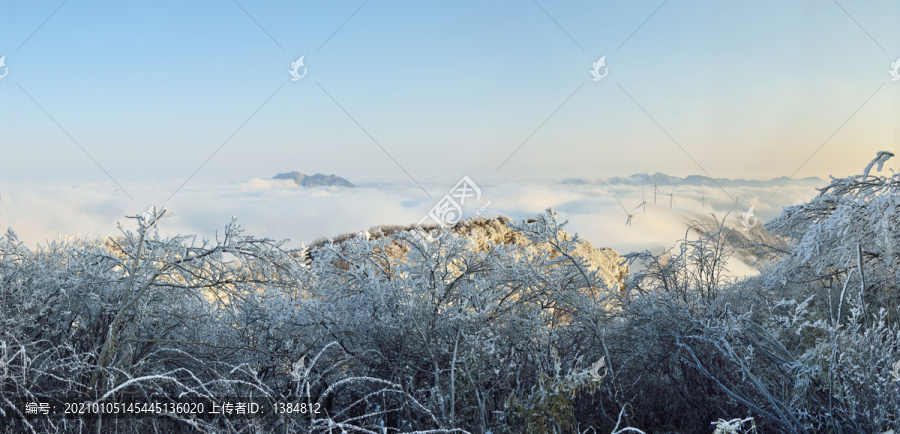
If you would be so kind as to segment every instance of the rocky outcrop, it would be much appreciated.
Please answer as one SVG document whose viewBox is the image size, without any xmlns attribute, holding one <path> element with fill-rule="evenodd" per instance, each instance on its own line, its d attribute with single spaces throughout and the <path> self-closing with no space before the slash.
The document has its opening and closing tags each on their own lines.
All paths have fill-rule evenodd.
<svg viewBox="0 0 900 434">
<path fill-rule="evenodd" d="M 339 187 L 354 188 L 356 186 L 347 180 L 334 174 L 326 175 L 319 173 L 312 175 L 305 175 L 302 173 L 294 171 L 286 173 L 279 173 L 271 179 L 287 179 L 292 180 L 298 185 L 305 187 Z"/>
<path fill-rule="evenodd" d="M 477 217 L 460 221 L 451 228 L 455 233 L 470 240 L 475 251 L 487 251 L 492 245 L 515 244 L 533 250 L 537 250 L 547 254 L 552 258 L 561 255 L 546 244 L 533 244 L 521 233 L 514 230 L 506 224 L 511 220 L 503 215 L 492 218 Z M 589 241 L 581 240 L 572 254 L 585 260 L 591 269 L 597 272 L 604 280 L 609 288 L 624 289 L 622 285 L 629 272 L 625 259 L 612 249 L 594 247 Z M 371 227 L 367 232 L 370 238 L 375 239 L 390 235 L 399 231 L 407 231 L 415 229 L 415 225 L 402 226 L 397 225 Z M 402 260 L 409 252 L 409 246 L 395 241 L 383 249 L 391 259 Z M 314 257 L 316 248 L 326 243 L 331 242 L 339 244 L 357 235 L 353 233 L 327 239 L 319 239 L 310 246 L 309 255 Z M 572 238 L 562 229 L 560 235 L 568 241 Z M 429 231 L 437 226 L 426 226 L 421 228 Z"/>
</svg>

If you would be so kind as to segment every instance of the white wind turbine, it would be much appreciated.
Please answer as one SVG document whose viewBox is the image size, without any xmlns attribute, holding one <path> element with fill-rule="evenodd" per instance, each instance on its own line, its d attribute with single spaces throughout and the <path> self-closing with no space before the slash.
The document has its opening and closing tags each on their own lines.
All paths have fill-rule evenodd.
<svg viewBox="0 0 900 434">
<path fill-rule="evenodd" d="M 627 219 L 626 224 L 631 227 L 632 223 L 633 214 L 629 213 L 622 203 L 618 200 L 617 196 L 613 195 L 615 199 L 626 214 L 627 215 Z"/>
<path fill-rule="evenodd" d="M 635 209 L 642 207 L 643 207 L 643 212 L 645 216 L 646 214 L 646 207 L 647 203 L 645 199 L 644 184 L 642 180 L 642 200 L 641 204 Z"/>
</svg>

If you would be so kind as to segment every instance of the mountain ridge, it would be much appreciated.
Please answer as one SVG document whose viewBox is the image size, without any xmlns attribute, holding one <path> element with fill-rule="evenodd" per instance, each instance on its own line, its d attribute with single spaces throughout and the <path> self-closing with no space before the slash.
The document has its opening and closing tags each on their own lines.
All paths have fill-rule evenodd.
<svg viewBox="0 0 900 434">
<path fill-rule="evenodd" d="M 320 187 L 325 186 L 332 187 L 339 187 L 354 188 L 357 186 L 345 179 L 334 174 L 329 175 L 325 175 L 321 173 L 316 173 L 313 175 L 306 175 L 300 172 L 294 171 L 289 172 L 280 173 L 271 178 L 280 180 L 287 179 L 292 180 L 298 185 L 305 187 Z"/>
<path fill-rule="evenodd" d="M 747 186 L 760 187 L 779 186 L 784 183 L 824 185 L 826 181 L 817 177 L 811 177 L 795 179 L 784 176 L 774 178 L 767 180 L 754 180 L 719 178 L 713 178 L 702 175 L 690 175 L 684 178 L 668 175 L 657 171 L 652 175 L 646 173 L 634 174 L 623 177 L 616 176 L 607 178 L 568 178 L 558 183 L 569 185 L 626 185 L 637 186 L 642 185 L 675 186 L 682 185 L 715 187 L 719 186 L 726 187 Z"/>
</svg>

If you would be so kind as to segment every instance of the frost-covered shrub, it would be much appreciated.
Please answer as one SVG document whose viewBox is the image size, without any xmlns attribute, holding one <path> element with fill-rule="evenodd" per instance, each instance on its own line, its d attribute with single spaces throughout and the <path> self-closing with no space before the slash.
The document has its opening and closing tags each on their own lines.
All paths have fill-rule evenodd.
<svg viewBox="0 0 900 434">
<path fill-rule="evenodd" d="M 618 319 L 607 323 L 606 333 L 615 370 L 602 390 L 610 400 L 635 407 L 630 425 L 683 432 L 708 432 L 708 419 L 737 414 L 751 416 L 760 430 L 783 432 L 877 432 L 900 429 L 900 382 L 892 382 L 892 368 L 900 359 L 900 296 L 897 291 L 898 261 L 898 214 L 900 177 L 873 175 L 890 154 L 881 152 L 861 176 L 835 179 L 808 203 L 786 208 L 783 214 L 765 226 L 787 243 L 764 255 L 768 262 L 759 275 L 736 281 L 727 276 L 725 264 L 731 253 L 728 229 L 719 224 L 698 229 L 699 239 L 686 239 L 663 254 L 637 253 L 627 255 L 634 271 L 625 284 L 628 290 L 619 300 Z M 603 427 L 612 427 L 614 420 L 606 415 Z"/>
<path fill-rule="evenodd" d="M 900 302 L 898 279 L 900 275 L 900 173 L 889 176 L 876 176 L 872 169 L 880 170 L 884 162 L 894 154 L 880 152 L 877 158 L 868 165 L 863 174 L 842 178 L 832 178 L 832 182 L 820 191 L 819 195 L 807 203 L 786 208 L 781 216 L 766 224 L 767 229 L 792 241 L 791 251 L 768 275 L 767 285 L 808 292 L 803 285 L 809 284 L 812 292 L 830 291 L 834 293 L 849 275 L 854 287 L 861 291 L 865 304 L 873 313 L 882 307 L 888 308 L 890 321 L 895 323 L 900 321 L 896 309 Z"/>
<path fill-rule="evenodd" d="M 766 277 L 766 285 L 805 302 L 797 306 L 789 317 L 783 315 L 773 321 L 773 329 L 796 348 L 798 363 L 790 372 L 797 377 L 798 383 L 792 403 L 803 417 L 816 427 L 836 426 L 867 431 L 900 429 L 900 391 L 888 374 L 893 363 L 900 359 L 900 295 L 897 284 L 900 271 L 900 175 L 878 176 L 874 174 L 893 153 L 881 152 L 865 169 L 864 174 L 835 179 L 810 202 L 786 209 L 782 216 L 767 224 L 768 229 L 787 237 L 792 243 L 792 250 Z"/>
<path fill-rule="evenodd" d="M 676 336 L 678 360 L 716 385 L 712 394 L 736 405 L 742 413 L 750 412 L 764 429 L 791 432 L 877 432 L 900 428 L 900 394 L 889 373 L 900 356 L 900 329 L 897 324 L 900 302 L 897 293 L 897 236 L 898 176 L 878 177 L 869 172 L 891 155 L 882 152 L 866 169 L 864 175 L 832 180 L 819 196 L 808 203 L 787 208 L 782 215 L 766 225 L 769 230 L 785 237 L 789 247 L 770 268 L 764 268 L 760 276 L 723 286 L 718 302 L 691 316 L 688 327 L 668 330 Z"/>
<path fill-rule="evenodd" d="M 561 373 L 561 365 L 558 360 L 552 375 L 541 371 L 536 382 L 527 396 L 521 397 L 511 393 L 505 403 L 507 422 L 510 426 L 515 427 L 513 431 L 535 433 L 551 433 L 570 432 L 575 429 L 577 421 L 575 411 L 574 400 L 582 393 L 592 393 L 596 391 L 606 373 L 604 358 L 601 357 L 590 369 Z"/>
<path fill-rule="evenodd" d="M 530 389 L 540 381 L 540 372 L 549 372 L 555 363 L 550 351 L 554 349 L 570 370 L 580 357 L 602 358 L 592 324 L 579 321 L 586 298 L 596 311 L 608 294 L 604 281 L 586 261 L 574 253 L 578 240 L 563 235 L 552 211 L 529 223 L 509 224 L 527 243 L 488 244 L 476 249 L 472 240 L 451 230 L 433 231 L 428 235 L 415 231 L 358 237 L 341 243 L 324 244 L 313 256 L 309 285 L 311 322 L 329 325 L 323 338 L 336 340 L 361 363 L 360 370 L 403 386 L 405 391 L 431 407 L 440 420 L 453 421 L 476 431 L 504 425 L 507 398 L 526 400 Z M 387 254 L 392 243 L 402 244 L 405 255 L 397 258 Z M 410 418 L 398 415 L 398 424 Z"/>
<path fill-rule="evenodd" d="M 291 257 L 278 243 L 243 236 L 237 224 L 228 225 L 217 244 L 199 243 L 188 237 L 160 238 L 154 227 L 165 211 L 156 211 L 136 217 L 138 232 L 123 231 L 123 236 L 101 242 L 66 240 L 52 243 L 31 252 L 10 232 L 0 240 L 0 345 L 5 351 L 3 375 L 0 379 L 0 424 L 17 431 L 50 432 L 102 429 L 110 420 L 25 418 L 20 409 L 24 401 L 67 400 L 77 402 L 120 402 L 126 399 L 212 399 L 225 396 L 276 397 L 276 392 L 259 376 L 258 350 L 246 321 L 268 292 L 290 293 L 297 285 L 290 269 Z M 163 429 L 180 424 L 168 419 L 142 419 L 130 421 L 134 430 Z M 233 425 L 231 420 L 185 420 L 184 425 L 209 430 Z M 238 300 L 244 293 L 255 295 Z"/>
<path fill-rule="evenodd" d="M 714 218 L 714 222 L 710 225 L 695 221 L 693 225 L 687 229 L 684 240 L 661 254 L 653 254 L 648 251 L 626 254 L 629 263 L 639 265 L 634 273 L 630 275 L 626 282 L 626 287 L 631 291 L 642 294 L 661 292 L 675 296 L 687 307 L 694 309 L 705 307 L 715 300 L 723 285 L 729 282 L 727 264 L 735 249 L 729 245 L 728 238 L 731 229 L 725 227 L 724 220 L 720 221 Z M 695 239 L 688 238 L 691 233 L 703 234 Z"/>
<path fill-rule="evenodd" d="M 0 240 L 0 354 L 0 419 L 9 429 L 39 432 L 94 431 L 120 422 L 108 419 L 26 418 L 20 411 L 22 399 L 64 398 L 76 401 L 118 402 L 126 398 L 165 400 L 249 397 L 271 403 L 288 400 L 318 404 L 323 412 L 312 417 L 256 419 L 151 418 L 128 421 L 130 431 L 193 429 L 221 432 L 255 430 L 378 432 L 382 430 L 452 432 L 462 427 L 472 431 L 516 431 L 507 417 L 507 399 L 518 400 L 540 413 L 542 402 L 530 398 L 549 381 L 540 376 L 558 363 L 570 378 L 586 378 L 581 361 L 603 358 L 599 327 L 605 319 L 609 293 L 602 270 L 585 260 L 579 239 L 565 234 L 552 211 L 522 225 L 508 222 L 520 242 L 503 244 L 475 240 L 451 229 L 423 232 L 393 228 L 321 243 L 312 249 L 286 250 L 280 242 L 246 236 L 234 221 L 213 242 L 180 236 L 164 239 L 156 230 L 164 210 L 134 217 L 139 230 L 101 241 L 67 240 L 28 250 L 10 232 Z M 576 404 L 580 395 L 566 398 Z"/>
</svg>

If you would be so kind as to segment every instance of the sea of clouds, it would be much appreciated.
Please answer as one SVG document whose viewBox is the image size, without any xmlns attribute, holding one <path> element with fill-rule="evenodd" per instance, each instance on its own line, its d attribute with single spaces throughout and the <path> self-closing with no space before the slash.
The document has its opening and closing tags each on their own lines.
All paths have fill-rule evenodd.
<svg viewBox="0 0 900 434">
<path fill-rule="evenodd" d="M 421 221 L 438 201 L 454 187 L 458 180 L 422 185 L 431 197 L 412 182 L 375 181 L 360 183 L 357 188 L 303 188 L 288 180 L 253 179 L 248 181 L 214 184 L 189 183 L 172 197 L 177 185 L 130 185 L 128 191 L 134 201 L 113 184 L 66 185 L 34 183 L 0 184 L 0 229 L 12 229 L 23 242 L 32 247 L 67 236 L 97 238 L 120 235 L 119 223 L 126 230 L 135 230 L 136 221 L 127 217 L 141 214 L 153 205 L 164 207 L 173 215 L 160 222 L 160 234 L 169 236 L 190 234 L 211 239 L 235 217 L 249 235 L 277 239 L 290 239 L 289 246 L 307 244 L 321 237 L 361 231 L 378 225 L 409 224 Z M 470 199 L 463 209 L 463 218 L 470 217 L 490 202 L 480 215 L 487 217 L 503 215 L 519 220 L 537 215 L 550 207 L 559 212 L 560 220 L 568 220 L 567 230 L 599 247 L 610 247 L 621 253 L 666 247 L 685 237 L 686 229 L 693 220 L 714 215 L 730 227 L 741 228 L 741 216 L 751 205 L 760 224 L 780 214 L 783 206 L 806 202 L 818 193 L 810 184 L 788 184 L 776 191 L 776 187 L 730 186 L 726 189 L 681 185 L 672 190 L 672 186 L 660 186 L 655 194 L 651 186 L 615 185 L 569 185 L 556 180 L 475 180 L 482 191 L 480 200 Z M 623 206 L 633 215 L 630 227 Z M 744 274 L 750 271 L 737 267 L 734 272 Z"/>
</svg>

